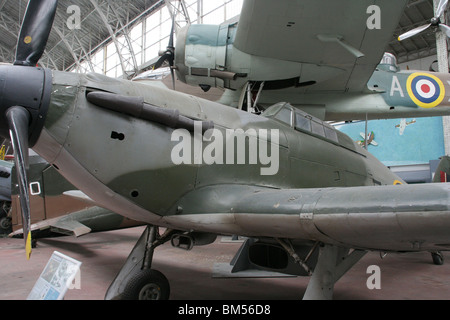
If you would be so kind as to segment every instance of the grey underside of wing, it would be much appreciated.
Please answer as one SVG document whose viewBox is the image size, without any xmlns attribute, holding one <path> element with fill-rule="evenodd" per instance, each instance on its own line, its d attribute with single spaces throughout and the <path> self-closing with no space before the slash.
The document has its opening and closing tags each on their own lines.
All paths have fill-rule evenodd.
<svg viewBox="0 0 450 320">
<path fill-rule="evenodd" d="M 297 1 L 283 0 L 246 0 L 240 18 L 236 38 L 234 45 L 238 49 L 249 54 L 283 60 L 300 62 L 320 66 L 327 66 L 339 68 L 344 71 L 338 76 L 313 87 L 315 91 L 344 91 L 359 92 L 365 89 L 367 83 L 381 59 L 402 15 L 407 0 L 335 0 L 331 1 L 323 0 L 301 0 Z M 339 36 L 348 44 L 363 53 L 365 57 L 357 58 L 337 43 L 318 40 L 320 35 L 325 36 Z M 379 28 L 372 29 L 373 19 L 378 19 Z"/>
<path fill-rule="evenodd" d="M 50 230 L 55 233 L 58 233 L 64 235 L 69 235 L 78 237 L 87 234 L 91 232 L 91 229 L 83 224 L 75 220 L 64 220 L 64 217 L 54 218 L 55 219 L 44 220 L 32 225 L 30 230 L 33 232 L 41 231 Z M 11 234 L 11 236 L 19 236 L 23 235 L 23 229 L 19 229 Z"/>
<path fill-rule="evenodd" d="M 165 217 L 165 221 L 197 230 L 218 233 L 236 234 L 254 237 L 271 237 L 318 241 L 355 248 L 392 251 L 446 250 L 450 248 L 450 184 L 436 184 L 313 189 L 298 189 L 284 190 L 262 189 L 251 187 L 224 186 L 205 189 L 191 198 L 188 194 L 183 201 L 184 215 Z M 203 205 L 199 207 L 200 198 L 209 201 L 201 201 Z"/>
</svg>

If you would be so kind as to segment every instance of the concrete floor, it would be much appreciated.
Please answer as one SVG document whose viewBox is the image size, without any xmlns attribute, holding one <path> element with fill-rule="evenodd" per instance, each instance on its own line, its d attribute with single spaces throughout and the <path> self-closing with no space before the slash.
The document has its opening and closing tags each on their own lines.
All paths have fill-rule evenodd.
<svg viewBox="0 0 450 320">
<path fill-rule="evenodd" d="M 82 262 L 81 273 L 81 289 L 68 291 L 64 300 L 103 300 L 106 291 L 127 257 L 144 228 L 139 227 L 130 229 L 87 235 L 78 239 L 71 237 L 38 240 L 38 247 L 34 250 L 30 261 L 26 261 L 22 239 L 0 239 L 0 300 L 25 300 L 54 251 L 58 251 Z M 306 289 L 309 279 L 300 277 L 268 278 L 217 278 L 212 276 L 215 264 L 230 262 L 241 244 L 224 242 L 219 237 L 215 244 L 204 247 L 197 247 L 188 252 L 173 248 L 168 243 L 155 250 L 153 267 L 166 275 L 171 285 L 171 300 L 300 300 Z M 450 300 L 450 262 L 440 266 L 433 265 L 430 253 L 398 254 L 390 254 L 381 260 L 379 253 L 372 252 L 368 254 L 358 263 L 336 284 L 334 298 L 340 300 Z M 367 268 L 372 265 L 380 266 L 381 273 L 381 289 L 369 290 L 366 285 L 368 277 Z M 448 260 L 450 254 L 443 253 Z"/>
</svg>

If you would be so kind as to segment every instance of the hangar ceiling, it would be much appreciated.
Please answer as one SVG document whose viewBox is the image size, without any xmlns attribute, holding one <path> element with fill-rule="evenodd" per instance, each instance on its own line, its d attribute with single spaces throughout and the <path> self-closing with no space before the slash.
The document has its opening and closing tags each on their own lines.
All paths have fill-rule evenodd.
<svg viewBox="0 0 450 320">
<path fill-rule="evenodd" d="M 132 46 L 127 43 L 116 41 L 119 36 L 124 35 L 126 40 L 130 27 L 144 18 L 150 15 L 171 0 L 126 0 L 122 1 L 100 0 L 59 0 L 59 8 L 50 37 L 46 51 L 40 63 L 44 66 L 54 69 L 63 70 L 70 70 L 78 65 L 83 61 L 88 61 L 94 52 L 99 48 L 114 41 L 118 51 L 122 53 L 120 58 L 123 69 L 132 74 L 138 71 L 139 65 L 133 59 Z M 399 25 L 386 50 L 395 54 L 401 63 L 436 54 L 436 46 L 435 35 L 432 30 L 406 40 L 400 43 L 397 39 L 398 35 L 418 26 L 427 24 L 433 15 L 433 0 L 410 0 L 400 21 Z M 0 61 L 10 63 L 14 61 L 15 49 L 22 19 L 27 6 L 28 0 L 0 0 Z M 83 28 L 71 30 L 67 27 L 68 14 L 65 9 L 75 3 L 80 8 Z"/>
<path fill-rule="evenodd" d="M 149 15 L 166 2 L 159 0 L 131 0 L 123 1 L 89 0 L 59 0 L 57 14 L 46 50 L 40 63 L 49 68 L 61 70 L 68 70 L 83 60 L 87 59 L 101 46 L 113 41 L 120 35 L 127 35 L 128 28 L 132 25 L 135 19 Z M 29 0 L 0 0 L 0 61 L 12 63 L 14 59 L 16 45 L 21 23 Z M 66 13 L 66 9 L 75 4 L 81 10 L 80 15 L 82 28 L 72 30 L 67 27 L 67 23 L 73 12 Z M 116 42 L 119 50 L 125 55 L 130 55 L 130 45 Z M 129 68 L 127 61 L 123 61 L 124 67 Z M 133 65 L 131 69 L 137 67 Z"/>
<path fill-rule="evenodd" d="M 397 41 L 398 36 L 414 28 L 430 23 L 430 19 L 434 16 L 433 0 L 410 0 L 402 16 L 397 29 L 391 41 L 388 46 L 387 51 L 395 54 L 400 62 L 405 62 L 425 57 L 431 56 L 436 54 L 436 40 L 435 31 L 431 28 L 427 31 L 401 42 Z"/>
</svg>

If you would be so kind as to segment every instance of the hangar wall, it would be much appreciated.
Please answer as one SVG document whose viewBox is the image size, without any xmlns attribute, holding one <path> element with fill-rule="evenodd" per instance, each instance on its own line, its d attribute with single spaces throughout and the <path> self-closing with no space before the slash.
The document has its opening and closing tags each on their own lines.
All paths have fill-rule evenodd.
<svg viewBox="0 0 450 320">
<path fill-rule="evenodd" d="M 373 135 L 373 141 L 368 146 L 368 150 L 379 159 L 387 166 L 396 166 L 422 164 L 427 164 L 431 160 L 435 160 L 444 155 L 445 151 L 442 118 L 440 117 L 424 118 L 393 119 L 385 120 L 374 120 L 368 122 L 368 133 Z M 364 121 L 338 126 L 338 129 L 348 135 L 355 141 L 357 141 L 364 145 L 365 122 Z"/>
</svg>

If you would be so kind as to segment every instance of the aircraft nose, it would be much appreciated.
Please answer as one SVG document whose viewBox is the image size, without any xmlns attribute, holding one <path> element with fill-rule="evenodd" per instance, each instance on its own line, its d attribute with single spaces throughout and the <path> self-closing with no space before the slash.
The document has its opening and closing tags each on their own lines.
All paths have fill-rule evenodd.
<svg viewBox="0 0 450 320">
<path fill-rule="evenodd" d="M 20 193 L 20 201 L 22 209 L 22 220 L 24 232 L 25 245 L 28 259 L 31 253 L 31 225 L 30 204 L 28 192 L 28 181 L 27 177 L 28 159 L 28 153 L 29 147 L 33 147 L 37 141 L 43 128 L 50 101 L 52 82 L 51 71 L 46 69 L 20 66 L 0 65 L 0 136 L 11 140 L 14 151 L 14 158 L 19 185 Z"/>
<path fill-rule="evenodd" d="M 28 123 L 28 135 L 27 139 L 31 148 L 37 141 L 43 126 L 50 101 L 52 77 L 51 71 L 41 68 L 27 67 L 7 65 L 0 65 L 0 136 L 10 140 L 10 126 L 7 115 L 10 108 L 17 107 L 26 110 L 29 116 Z"/>
<path fill-rule="evenodd" d="M 27 256 L 29 260 L 31 253 L 31 227 L 30 204 L 28 190 L 27 170 L 28 166 L 28 149 L 36 144 L 42 130 L 50 103 L 52 80 L 52 74 L 50 70 L 36 67 L 45 50 L 56 13 L 58 0 L 29 0 L 19 35 L 14 66 L 6 65 L 0 65 L 0 136 L 11 139 L 14 150 L 14 157 L 20 192 L 20 201 L 22 209 L 22 219 Z"/>
</svg>

